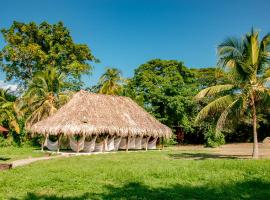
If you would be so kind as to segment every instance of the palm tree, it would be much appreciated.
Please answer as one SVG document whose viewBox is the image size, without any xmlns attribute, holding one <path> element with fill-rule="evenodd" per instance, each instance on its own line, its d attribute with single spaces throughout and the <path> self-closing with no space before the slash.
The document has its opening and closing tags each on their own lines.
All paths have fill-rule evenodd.
<svg viewBox="0 0 270 200">
<path fill-rule="evenodd" d="M 0 89 L 0 114 L 2 123 L 5 119 L 8 123 L 9 127 L 14 129 L 16 133 L 20 133 L 20 129 L 18 121 L 15 103 L 16 97 L 12 96 L 14 95 L 9 94 L 9 90 Z"/>
<path fill-rule="evenodd" d="M 258 36 L 258 32 L 252 29 L 250 33 L 246 34 L 243 38 L 239 39 L 235 38 L 229 38 L 218 46 L 218 56 L 219 58 L 218 65 L 226 70 L 231 81 L 231 84 L 217 85 L 204 89 L 197 94 L 195 98 L 199 99 L 206 97 L 214 98 L 214 100 L 204 107 L 198 114 L 196 120 L 197 123 L 213 113 L 221 112 L 216 125 L 216 130 L 221 130 L 227 122 L 232 121 L 233 117 L 239 117 L 249 113 L 252 117 L 253 135 L 253 158 L 258 158 L 259 153 L 258 150 L 257 127 L 257 109 L 269 101 L 269 68 L 270 54 L 269 50 L 270 38 L 270 34 L 267 34 L 260 42 Z"/>
<path fill-rule="evenodd" d="M 121 92 L 122 88 L 122 84 L 123 80 L 121 77 L 121 73 L 118 69 L 114 68 L 107 68 L 105 73 L 100 77 L 98 85 L 99 93 L 106 94 L 117 95 Z"/>
<path fill-rule="evenodd" d="M 62 91 L 65 85 L 65 77 L 64 73 L 58 74 L 55 68 L 50 67 L 45 71 L 39 72 L 35 74 L 32 80 L 29 84 L 29 86 L 27 90 L 24 94 L 20 102 L 19 107 L 22 114 L 28 116 L 26 120 L 26 126 L 28 127 L 37 122 L 55 113 L 58 108 L 67 102 L 70 96 L 70 93 L 66 91 Z"/>
</svg>

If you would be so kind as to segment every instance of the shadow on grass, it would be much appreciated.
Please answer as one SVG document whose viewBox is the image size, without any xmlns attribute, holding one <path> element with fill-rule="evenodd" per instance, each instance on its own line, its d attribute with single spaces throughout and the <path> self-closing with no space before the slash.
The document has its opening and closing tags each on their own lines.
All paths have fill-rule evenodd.
<svg viewBox="0 0 270 200">
<path fill-rule="evenodd" d="M 178 185 L 173 185 L 170 187 L 165 187 L 151 188 L 148 186 L 138 182 L 131 182 L 121 187 L 109 186 L 104 187 L 104 193 L 99 194 L 97 193 L 86 193 L 77 196 L 63 197 L 55 195 L 41 195 L 34 193 L 28 193 L 26 197 L 22 198 L 22 200 L 61 200 L 72 200 L 95 199 L 135 199 L 180 199 L 186 199 L 184 200 L 193 199 L 208 199 L 212 200 L 221 199 L 252 199 L 261 200 L 269 199 L 270 195 L 270 182 L 263 182 L 260 180 L 253 180 L 237 183 L 232 183 L 228 185 L 221 184 L 221 185 L 212 184 L 211 186 L 203 185 L 205 186 Z M 20 200 L 16 198 L 12 198 L 12 200 Z M 68 190 L 66 195 L 68 196 Z"/>
<path fill-rule="evenodd" d="M 6 161 L 11 159 L 12 158 L 6 157 L 1 157 L 0 155 L 0 161 Z"/>
<path fill-rule="evenodd" d="M 202 153 L 179 153 L 175 154 L 169 154 L 169 158 L 170 157 L 174 159 L 189 159 L 198 160 L 215 159 L 239 159 L 239 158 L 243 159 L 247 159 L 248 157 L 249 156 L 237 155 L 224 155 L 220 154 Z"/>
</svg>

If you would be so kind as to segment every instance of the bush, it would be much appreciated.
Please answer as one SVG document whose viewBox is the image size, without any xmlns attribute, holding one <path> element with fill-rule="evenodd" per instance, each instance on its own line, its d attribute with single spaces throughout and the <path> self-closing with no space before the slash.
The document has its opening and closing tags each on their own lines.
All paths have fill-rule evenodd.
<svg viewBox="0 0 270 200">
<path fill-rule="evenodd" d="M 17 146 L 16 145 L 13 140 L 12 137 L 10 137 L 4 138 L 1 134 L 0 137 L 0 147 Z"/>
<path fill-rule="evenodd" d="M 41 143 L 45 141 L 43 141 L 44 139 L 44 137 L 40 135 L 33 135 L 35 136 L 31 137 L 30 141 L 29 139 L 30 143 L 29 142 L 30 146 L 39 147 L 40 147 Z"/>
<path fill-rule="evenodd" d="M 219 146 L 225 144 L 225 136 L 221 133 L 223 132 L 217 131 L 216 132 L 213 128 L 209 128 L 207 132 L 205 134 L 205 145 L 206 147 L 210 147 L 214 148 Z"/>
<path fill-rule="evenodd" d="M 174 133 L 171 138 L 161 140 L 160 143 L 161 144 L 163 144 L 165 146 L 171 146 L 177 144 L 176 137 L 176 136 Z"/>
</svg>

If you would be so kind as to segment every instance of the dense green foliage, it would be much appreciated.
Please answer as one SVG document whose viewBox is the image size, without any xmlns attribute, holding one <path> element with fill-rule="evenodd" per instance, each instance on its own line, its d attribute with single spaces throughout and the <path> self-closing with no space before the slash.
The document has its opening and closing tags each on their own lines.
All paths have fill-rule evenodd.
<svg viewBox="0 0 270 200">
<path fill-rule="evenodd" d="M 19 83 L 26 85 L 36 72 L 44 70 L 49 66 L 56 68 L 58 72 L 65 73 L 70 79 L 70 81 L 76 85 L 81 85 L 80 78 L 82 74 L 90 74 L 92 67 L 89 63 L 89 61 L 97 61 L 86 44 L 77 44 L 73 41 L 69 31 L 61 22 L 51 25 L 46 22 L 42 22 L 40 25 L 33 22 L 27 24 L 15 21 L 9 29 L 2 29 L 2 32 L 6 45 L 0 52 L 3 61 L 1 66 L 6 75 L 7 80 L 15 79 Z"/>
<path fill-rule="evenodd" d="M 165 124 L 174 129 L 180 127 L 184 135 L 184 142 L 199 143 L 210 141 L 209 127 L 211 130 L 214 124 L 211 120 L 195 125 L 194 120 L 197 113 L 203 106 L 207 104 L 207 101 L 197 102 L 194 100 L 194 96 L 202 89 L 221 82 L 227 82 L 226 77 L 223 71 L 215 68 L 193 69 L 189 69 L 182 64 L 184 63 L 173 60 L 166 60 L 154 59 L 140 66 L 135 70 L 135 74 L 133 78 L 129 79 L 127 83 L 124 87 L 124 91 L 123 95 L 131 97 L 133 99 Z M 215 144 L 221 144 L 225 141 L 219 140 L 215 140 Z M 209 145 L 213 147 L 217 145 Z"/>
<path fill-rule="evenodd" d="M 180 126 L 187 130 L 191 129 L 192 123 L 192 118 L 196 107 L 192 99 L 196 92 L 192 86 L 195 77 L 194 73 L 184 66 L 182 62 L 171 60 L 165 60 L 155 59 L 143 64 L 136 69 L 134 77 L 130 81 L 130 86 L 135 94 L 131 96 L 132 98 L 137 97 L 142 97 L 138 98 L 146 109 L 162 122 L 173 128 L 174 127 Z"/>
<path fill-rule="evenodd" d="M 205 146 L 208 147 L 217 147 L 221 145 L 225 144 L 225 136 L 219 131 L 214 130 L 211 126 L 210 129 L 209 127 L 204 135 L 205 139 Z"/>
<path fill-rule="evenodd" d="M 108 154 L 85 156 L 78 156 L 67 158 L 60 158 L 48 161 L 42 161 L 7 171 L 1 172 L 0 181 L 0 198 L 3 199 L 214 199 L 250 199 L 263 200 L 268 199 L 270 193 L 269 189 L 270 185 L 270 176 L 268 172 L 270 169 L 270 160 L 235 160 L 228 157 L 223 158 L 200 151 L 185 151 L 169 150 L 167 151 L 131 152 L 120 152 Z M 199 160 L 192 160 L 198 156 Z"/>
<path fill-rule="evenodd" d="M 15 106 L 16 97 L 11 94 L 10 95 L 8 90 L 0 89 L 0 121 L 1 124 L 5 124 L 17 133 L 21 132 L 20 131 L 20 129 Z"/>
<path fill-rule="evenodd" d="M 32 80 L 29 84 L 27 89 L 18 104 L 18 108 L 23 115 L 26 119 L 26 125 L 31 125 L 53 114 L 57 109 L 63 105 L 68 101 L 70 96 L 70 92 L 64 90 L 66 82 L 65 81 L 65 76 L 62 72 L 61 74 L 57 73 L 56 68 L 50 67 L 44 71 L 38 72 L 35 74 Z"/>
</svg>

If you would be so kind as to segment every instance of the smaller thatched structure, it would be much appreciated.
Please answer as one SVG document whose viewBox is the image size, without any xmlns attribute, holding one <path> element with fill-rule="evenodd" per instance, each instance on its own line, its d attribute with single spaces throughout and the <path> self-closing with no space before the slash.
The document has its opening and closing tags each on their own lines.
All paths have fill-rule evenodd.
<svg viewBox="0 0 270 200">
<path fill-rule="evenodd" d="M 171 136 L 171 129 L 162 124 L 148 113 L 131 99 L 127 97 L 114 96 L 108 95 L 90 93 L 82 90 L 74 95 L 68 103 L 62 107 L 53 115 L 33 125 L 30 129 L 31 132 L 37 134 L 41 134 L 45 136 L 52 135 L 62 135 L 69 136 L 80 135 L 84 137 L 94 137 L 107 136 L 107 139 L 115 137 L 127 138 L 126 139 L 128 143 L 129 137 L 134 138 L 138 137 L 143 138 L 147 137 L 158 138 L 167 138 Z"/>
<path fill-rule="evenodd" d="M 8 132 L 8 129 L 7 129 L 0 125 L 0 132 L 4 133 L 2 132 Z"/>
<path fill-rule="evenodd" d="M 8 129 L 7 129 L 0 125 L 0 133 L 2 133 L 6 139 L 8 133 Z"/>
</svg>

